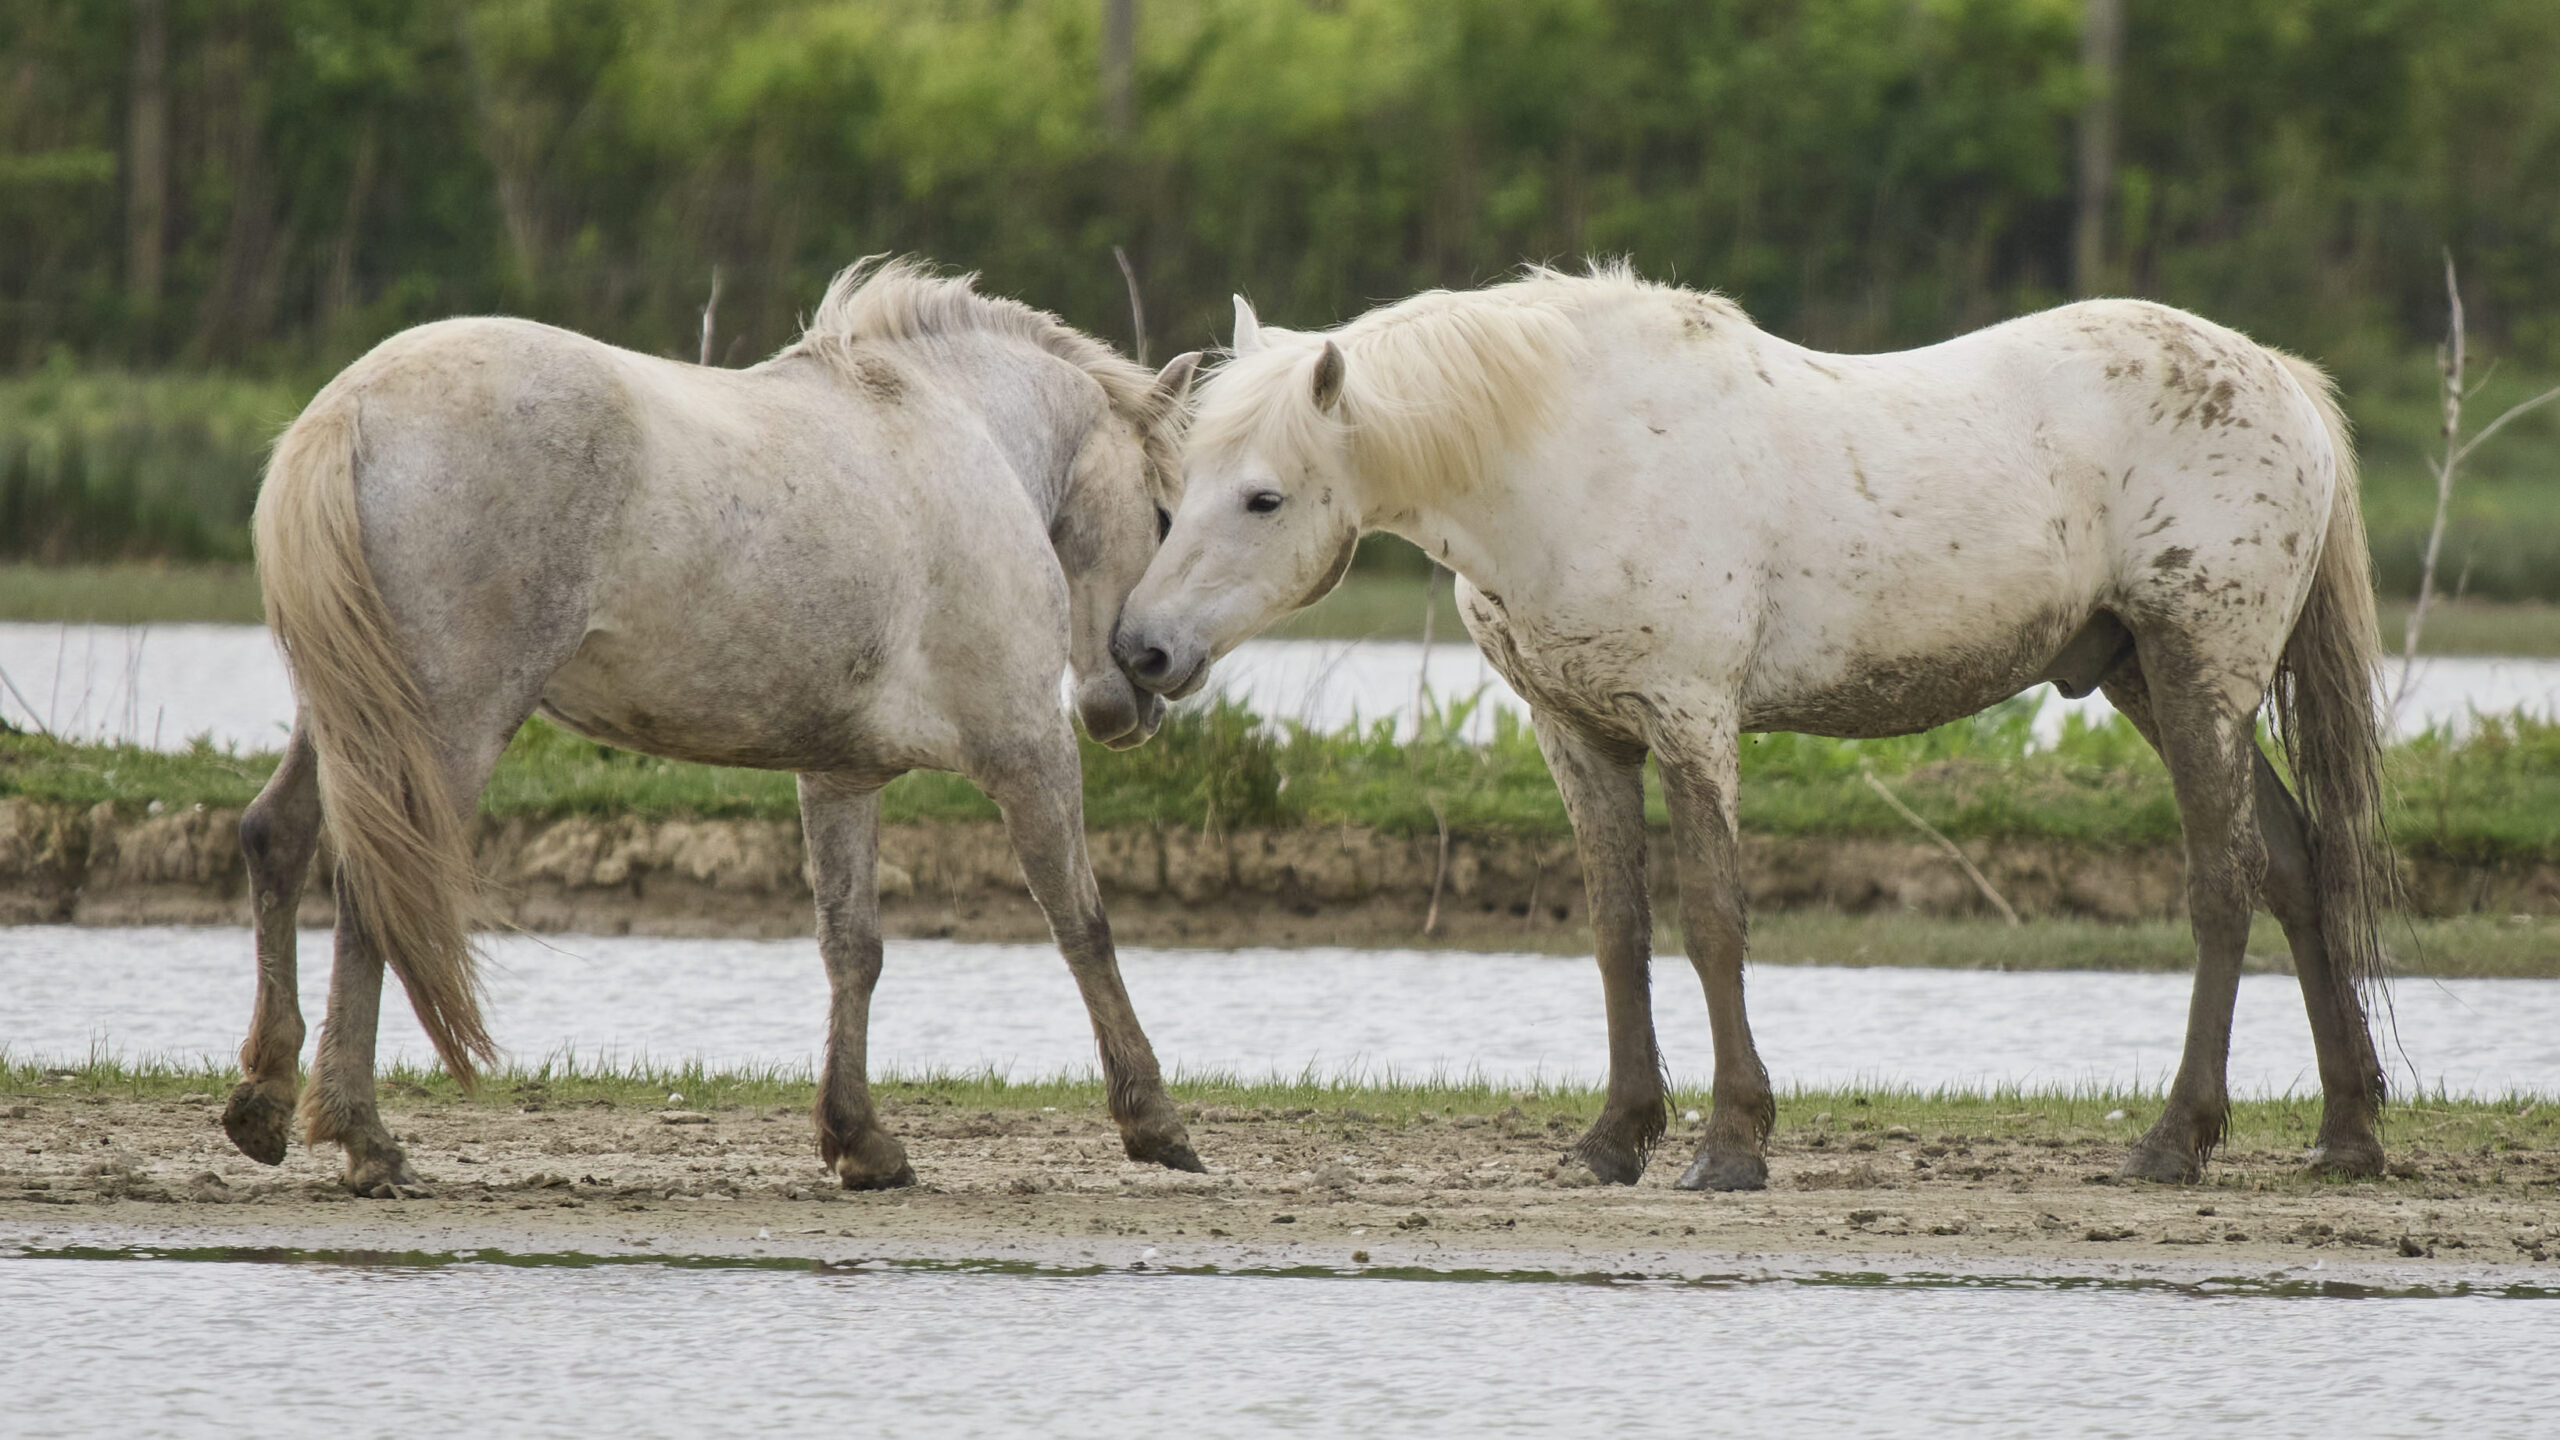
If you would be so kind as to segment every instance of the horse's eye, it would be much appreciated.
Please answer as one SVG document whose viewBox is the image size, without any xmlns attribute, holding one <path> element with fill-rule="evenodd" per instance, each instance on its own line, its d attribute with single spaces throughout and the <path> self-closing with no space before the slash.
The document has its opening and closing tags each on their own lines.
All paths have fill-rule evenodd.
<svg viewBox="0 0 2560 1440">
<path fill-rule="evenodd" d="M 1172 521 L 1172 517 L 1168 510 L 1161 506 L 1156 506 L 1155 511 L 1158 524 L 1159 542 L 1168 537 Z"/>
<path fill-rule="evenodd" d="M 1265 490 L 1254 493 L 1248 500 L 1246 506 L 1249 512 L 1257 514 L 1267 514 L 1277 510 L 1282 505 L 1284 497 L 1277 491 Z"/>
</svg>

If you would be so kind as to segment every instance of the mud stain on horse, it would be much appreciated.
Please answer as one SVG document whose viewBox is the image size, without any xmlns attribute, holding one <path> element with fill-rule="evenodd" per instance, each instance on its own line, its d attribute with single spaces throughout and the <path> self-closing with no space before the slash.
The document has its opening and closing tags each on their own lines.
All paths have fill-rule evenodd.
<svg viewBox="0 0 2560 1440">
<path fill-rule="evenodd" d="M 877 355 L 861 354 L 854 358 L 851 369 L 855 381 L 867 396 L 884 404 L 896 404 L 904 399 L 907 383 L 894 365 Z"/>
</svg>

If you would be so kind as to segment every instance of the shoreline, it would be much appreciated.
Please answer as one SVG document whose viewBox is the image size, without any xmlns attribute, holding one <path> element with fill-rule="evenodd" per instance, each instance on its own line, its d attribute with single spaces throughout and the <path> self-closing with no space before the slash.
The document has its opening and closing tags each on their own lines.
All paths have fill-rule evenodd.
<svg viewBox="0 0 2560 1440">
<path fill-rule="evenodd" d="M 907 1144 L 923 1183 L 908 1190 L 848 1194 L 816 1161 L 805 1111 L 766 1103 L 672 1112 L 609 1103 L 456 1104 L 386 1093 L 384 1115 L 431 1186 L 433 1199 L 355 1200 L 336 1184 L 337 1155 L 298 1146 L 273 1170 L 230 1150 L 212 1097 L 121 1098 L 42 1092 L 0 1107 L 0 1246 L 340 1251 L 403 1264 L 491 1249 L 510 1256 L 728 1257 L 738 1261 L 1020 1263 L 1046 1267 L 1507 1271 L 1700 1278 L 1744 1267 L 1795 1273 L 1920 1267 L 2231 1277 L 2438 1287 L 2448 1284 L 2560 1286 L 2560 1147 L 2540 1124 L 2490 1154 L 2429 1141 L 2425 1112 L 2398 1111 L 2391 1179 L 2314 1182 L 2270 1135 L 2236 1141 L 2189 1187 L 2117 1182 L 2110 1172 L 2125 1142 L 2080 1128 L 1976 1116 L 1945 1132 L 1897 1125 L 1853 1132 L 1788 1108 L 1772 1141 L 1768 1190 L 1708 1196 L 1669 1188 L 1700 1131 L 1679 1119 L 1638 1186 L 1603 1186 L 1557 1161 L 1576 1126 L 1548 1099 L 1478 1101 L 1382 1115 L 1355 1107 L 1185 1105 L 1210 1174 L 1184 1175 L 1127 1162 L 1098 1103 L 982 1105 L 888 1096 L 883 1119 Z"/>
<path fill-rule="evenodd" d="M 1215 831 L 1160 825 L 1093 830 L 1088 845 L 1117 938 L 1126 944 L 1188 946 L 1423 946 L 1531 951 L 1587 948 L 1589 932 L 1579 860 L 1570 837 L 1453 832 L 1444 857 L 1436 838 L 1348 825 L 1303 825 Z M 531 932 L 762 938 L 806 936 L 814 930 L 799 827 L 787 821 L 568 817 L 480 819 L 477 858 L 504 919 Z M 251 916 L 235 810 L 200 806 L 156 815 L 0 797 L 0 924 L 247 925 Z M 1754 913 L 1982 922 L 1991 908 L 1949 856 L 1919 839 L 1744 835 L 1745 888 Z M 882 827 L 882 929 L 892 937 L 1045 943 L 1047 923 L 1028 894 L 999 822 L 926 819 Z M 2182 920 L 2182 863 L 2176 847 L 1978 839 L 1961 842 L 1965 854 L 2027 919 L 2133 926 Z M 2413 916 L 2485 923 L 2560 916 L 2560 864 L 2469 865 L 2413 859 L 2406 878 Z M 303 925 L 323 929 L 334 921 L 325 844 L 299 915 Z M 1676 880 L 1667 844 L 1651 855 L 1658 925 L 1677 925 Z M 2535 945 L 2529 962 L 2496 974 L 2560 970 L 2560 944 Z M 2252 942 L 2281 967 L 2282 941 Z"/>
</svg>

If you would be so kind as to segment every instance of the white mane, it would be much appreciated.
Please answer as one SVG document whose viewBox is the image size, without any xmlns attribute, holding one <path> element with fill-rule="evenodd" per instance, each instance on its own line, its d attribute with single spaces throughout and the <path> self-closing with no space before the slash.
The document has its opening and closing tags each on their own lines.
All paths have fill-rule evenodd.
<svg viewBox="0 0 2560 1440">
<path fill-rule="evenodd" d="M 1518 281 L 1471 292 L 1429 291 L 1368 313 L 1330 332 L 1291 332 L 1264 327 L 1265 348 L 1228 359 L 1204 383 L 1190 442 L 1203 453 L 1252 448 L 1277 467 L 1289 468 L 1348 438 L 1357 471 L 1384 497 L 1439 497 L 1468 491 L 1494 455 L 1521 442 L 1549 423 L 1565 374 L 1585 353 L 1578 317 L 1589 309 L 1671 293 L 1613 262 L 1579 276 L 1533 266 Z M 1311 357 L 1328 339 L 1341 349 L 1346 365 L 1342 398 L 1330 414 L 1313 403 Z"/>
<path fill-rule="evenodd" d="M 942 276 L 915 259 L 874 256 L 850 264 L 833 278 L 802 336 L 781 353 L 812 355 L 851 371 L 864 344 L 923 341 L 956 334 L 979 333 L 1014 337 L 1079 367 L 1100 385 L 1113 412 L 1134 423 L 1147 448 L 1151 486 L 1160 496 L 1170 491 L 1179 472 L 1175 449 L 1178 415 L 1164 401 L 1149 372 L 1050 313 L 1006 297 L 981 295 L 974 288 L 976 275 Z"/>
</svg>

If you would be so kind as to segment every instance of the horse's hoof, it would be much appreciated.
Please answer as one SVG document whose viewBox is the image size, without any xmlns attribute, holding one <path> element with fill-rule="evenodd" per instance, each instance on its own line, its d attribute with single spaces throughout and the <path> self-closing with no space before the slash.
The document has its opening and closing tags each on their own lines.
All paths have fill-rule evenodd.
<svg viewBox="0 0 2560 1440">
<path fill-rule="evenodd" d="M 386 1158 L 379 1158 L 360 1163 L 351 1162 L 342 1182 L 346 1189 L 360 1198 L 377 1199 L 418 1199 L 433 1198 L 433 1192 L 411 1169 L 402 1155 L 395 1151 Z"/>
<path fill-rule="evenodd" d="M 1645 1157 L 1643 1153 L 1614 1136 L 1601 1134 L 1596 1127 L 1567 1151 L 1566 1161 L 1586 1167 L 1601 1182 L 1620 1185 L 1634 1185 L 1639 1181 L 1645 1168 Z"/>
<path fill-rule="evenodd" d="M 223 1112 L 222 1125 L 237 1150 L 259 1163 L 271 1166 L 280 1164 L 286 1156 L 295 1107 L 291 1096 L 280 1097 L 258 1083 L 245 1081 L 235 1087 Z"/>
<path fill-rule="evenodd" d="M 2118 1177 L 2167 1184 L 2194 1184 L 2203 1178 L 2203 1161 L 2189 1146 L 2173 1143 L 2156 1143 L 2148 1139 L 2135 1146 L 2117 1171 Z"/>
<path fill-rule="evenodd" d="M 842 1169 L 839 1176 L 841 1187 L 848 1191 L 882 1191 L 912 1187 L 918 1182 L 913 1168 L 901 1157 L 894 1171 L 886 1173 L 865 1173 L 849 1168 Z"/>
<path fill-rule="evenodd" d="M 876 1126 L 867 1129 L 850 1145 L 826 1157 L 844 1189 L 851 1191 L 870 1191 L 903 1188 L 916 1185 L 916 1175 L 900 1142 Z"/>
<path fill-rule="evenodd" d="M 1162 1136 L 1142 1136 L 1133 1134 L 1124 1137 L 1124 1151 L 1129 1159 L 1136 1162 L 1158 1164 L 1167 1169 L 1191 1173 L 1207 1174 L 1205 1166 L 1187 1140 L 1187 1132 L 1177 1127 L 1173 1134 Z"/>
<path fill-rule="evenodd" d="M 1675 1183 L 1676 1188 L 1689 1191 L 1753 1191 L 1766 1189 L 1767 1165 L 1764 1157 L 1752 1152 L 1703 1150 Z"/>
<path fill-rule="evenodd" d="M 2345 1140 L 2324 1141 L 2313 1148 L 2306 1157 L 2306 1171 L 2314 1177 L 2326 1179 L 2379 1179 L 2385 1172 L 2385 1155 L 2379 1143 L 2366 1137 Z"/>
</svg>

